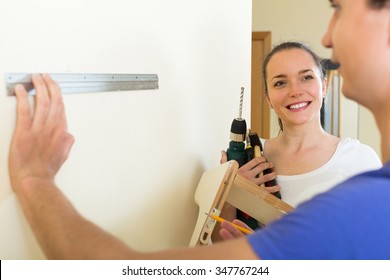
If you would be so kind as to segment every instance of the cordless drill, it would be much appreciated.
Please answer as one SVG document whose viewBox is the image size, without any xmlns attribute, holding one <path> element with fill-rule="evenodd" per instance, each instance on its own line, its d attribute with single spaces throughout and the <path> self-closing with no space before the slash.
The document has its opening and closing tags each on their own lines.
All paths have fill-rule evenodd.
<svg viewBox="0 0 390 280">
<path fill-rule="evenodd" d="M 247 133 L 247 127 L 245 119 L 242 118 L 242 111 L 244 88 L 242 87 L 241 89 L 239 111 L 239 117 L 234 119 L 231 125 L 230 138 L 229 147 L 227 150 L 227 160 L 236 160 L 240 167 L 244 165 L 249 161 L 256 157 L 262 156 L 262 146 L 259 138 L 256 133 Z M 247 214 L 237 209 L 237 218 L 244 222 L 253 229 L 259 228 L 258 222 Z M 276 181 L 275 179 L 265 183 L 265 187 L 268 187 L 276 185 Z M 264 175 L 265 174 L 272 172 L 271 168 L 263 171 Z M 274 195 L 280 199 L 280 192 L 274 193 Z M 245 138 L 247 143 L 245 145 Z"/>
<path fill-rule="evenodd" d="M 239 117 L 234 119 L 231 125 L 230 138 L 229 147 L 227 150 L 227 156 L 228 160 L 236 160 L 241 168 L 244 164 L 248 162 L 247 155 L 245 148 L 245 141 L 247 129 L 246 121 L 242 117 L 242 109 L 244 89 L 242 86 L 241 90 L 240 99 L 239 113 Z"/>
</svg>

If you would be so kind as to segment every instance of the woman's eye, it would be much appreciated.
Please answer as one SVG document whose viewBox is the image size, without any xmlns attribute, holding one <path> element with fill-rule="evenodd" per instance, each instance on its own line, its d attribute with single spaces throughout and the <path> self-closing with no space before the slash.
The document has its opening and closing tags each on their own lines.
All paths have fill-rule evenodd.
<svg viewBox="0 0 390 280">
<path fill-rule="evenodd" d="M 310 75 L 306 75 L 308 76 L 304 76 L 303 79 L 304 80 L 310 80 L 314 79 L 314 77 Z"/>
<path fill-rule="evenodd" d="M 284 81 L 278 81 L 276 82 L 275 82 L 273 86 L 276 87 L 281 87 L 286 84 Z"/>
</svg>

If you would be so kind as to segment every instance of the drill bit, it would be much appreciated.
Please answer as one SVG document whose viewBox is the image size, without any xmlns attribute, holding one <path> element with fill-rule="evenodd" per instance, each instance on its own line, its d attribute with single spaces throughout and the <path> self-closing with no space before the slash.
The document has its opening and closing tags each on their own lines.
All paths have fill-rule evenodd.
<svg viewBox="0 0 390 280">
<path fill-rule="evenodd" d="M 237 119 L 242 119 L 242 113 L 243 101 L 244 91 L 244 87 L 241 87 L 240 99 L 239 110 L 239 118 Z"/>
</svg>

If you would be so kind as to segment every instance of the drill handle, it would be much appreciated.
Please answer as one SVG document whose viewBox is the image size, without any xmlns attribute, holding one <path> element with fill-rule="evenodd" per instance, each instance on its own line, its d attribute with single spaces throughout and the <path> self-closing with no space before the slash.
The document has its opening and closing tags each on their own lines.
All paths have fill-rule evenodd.
<svg viewBox="0 0 390 280">
<path fill-rule="evenodd" d="M 227 150 L 227 159 L 230 160 L 234 160 L 238 162 L 239 166 L 240 167 L 246 164 L 247 162 L 247 155 L 245 151 L 245 144 L 244 142 L 240 142 L 230 141 L 229 146 L 229 147 Z"/>
<path fill-rule="evenodd" d="M 254 156 L 257 157 L 261 157 L 262 155 L 262 147 L 260 139 L 257 134 L 258 133 L 251 133 L 250 136 L 251 144 L 254 145 Z M 277 183 L 275 179 L 270 180 L 272 181 L 265 182 L 265 187 L 271 187 L 277 185 Z M 269 168 L 263 171 L 263 176 L 272 172 L 272 169 Z M 281 195 L 279 191 L 273 193 L 277 198 L 281 199 Z"/>
</svg>

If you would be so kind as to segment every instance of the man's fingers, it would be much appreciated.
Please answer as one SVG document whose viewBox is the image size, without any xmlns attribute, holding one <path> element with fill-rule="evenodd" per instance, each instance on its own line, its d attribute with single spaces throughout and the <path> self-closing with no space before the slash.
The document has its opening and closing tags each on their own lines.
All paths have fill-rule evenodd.
<svg viewBox="0 0 390 280">
<path fill-rule="evenodd" d="M 60 121 L 62 124 L 67 129 L 66 119 L 65 114 L 64 106 L 60 89 L 57 83 L 47 74 L 43 74 L 42 76 L 47 88 L 49 97 L 50 97 L 50 109 L 48 115 L 47 121 L 49 124 L 53 124 L 57 125 Z"/>
<path fill-rule="evenodd" d="M 32 77 L 32 82 L 34 86 L 35 90 L 35 104 L 34 117 L 33 126 L 38 126 L 38 127 L 42 125 L 46 122 L 50 108 L 50 100 L 48 95 L 48 91 L 44 82 L 41 76 L 37 74 L 33 74 Z"/>
<path fill-rule="evenodd" d="M 15 93 L 17 100 L 17 114 L 16 127 L 23 129 L 29 128 L 31 125 L 32 119 L 32 115 L 30 106 L 28 98 L 28 94 L 23 85 L 16 85 L 15 88 Z"/>
<path fill-rule="evenodd" d="M 221 228 L 219 232 L 219 233 L 223 240 L 228 240 L 235 239 L 235 237 L 229 232 L 230 231 L 224 228 Z"/>
<path fill-rule="evenodd" d="M 238 219 L 235 219 L 231 222 L 237 225 L 252 231 L 252 230 L 247 224 L 242 221 Z"/>
<path fill-rule="evenodd" d="M 221 223 L 221 228 L 226 230 L 231 234 L 233 238 L 238 238 L 244 236 L 244 234 L 239 230 L 238 230 L 232 223 L 225 221 Z"/>
</svg>

